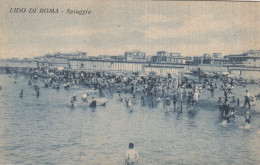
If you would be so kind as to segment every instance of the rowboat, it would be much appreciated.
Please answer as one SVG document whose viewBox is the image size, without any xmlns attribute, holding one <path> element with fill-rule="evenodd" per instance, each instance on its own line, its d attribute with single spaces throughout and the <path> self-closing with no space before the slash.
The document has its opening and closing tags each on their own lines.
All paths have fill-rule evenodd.
<svg viewBox="0 0 260 165">
<path fill-rule="evenodd" d="M 105 98 L 99 98 L 97 99 L 96 99 L 92 101 L 88 102 L 89 101 L 85 102 L 75 102 L 74 105 L 76 107 L 81 106 L 79 107 L 84 106 L 88 106 L 92 107 L 101 106 L 105 106 L 106 104 L 109 100 Z M 95 102 L 97 103 L 94 103 Z"/>
</svg>

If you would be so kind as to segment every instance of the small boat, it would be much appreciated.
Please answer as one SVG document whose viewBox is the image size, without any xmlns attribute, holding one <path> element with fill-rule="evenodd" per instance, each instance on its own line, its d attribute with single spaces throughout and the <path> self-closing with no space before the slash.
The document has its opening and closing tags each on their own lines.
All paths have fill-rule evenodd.
<svg viewBox="0 0 260 165">
<path fill-rule="evenodd" d="M 65 89 L 68 89 L 70 87 L 69 83 L 67 83 L 63 85 Z"/>
<path fill-rule="evenodd" d="M 96 105 L 97 106 L 105 106 L 108 101 L 109 100 L 105 98 L 102 98 L 94 100 L 96 101 Z M 91 106 L 96 106 L 94 105 L 95 103 L 93 103 L 93 100 L 89 105 Z"/>
<path fill-rule="evenodd" d="M 96 101 L 87 102 L 89 101 L 85 102 L 75 102 L 75 106 L 77 107 L 78 106 L 86 106 L 86 105 L 94 108 L 98 106 L 105 106 L 108 101 L 109 100 L 105 98 L 102 98 L 98 99 L 94 100 Z"/>
</svg>

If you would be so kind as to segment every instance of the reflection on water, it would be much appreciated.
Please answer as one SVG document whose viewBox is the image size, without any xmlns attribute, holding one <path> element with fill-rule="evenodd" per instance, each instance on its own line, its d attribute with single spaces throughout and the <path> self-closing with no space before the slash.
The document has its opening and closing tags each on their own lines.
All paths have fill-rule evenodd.
<svg viewBox="0 0 260 165">
<path fill-rule="evenodd" d="M 109 95 L 109 103 L 104 107 L 98 107 L 95 109 L 83 106 L 76 106 L 73 110 L 67 107 L 71 97 L 75 92 L 78 98 L 87 90 L 82 88 L 78 88 L 66 90 L 62 89 L 58 90 L 40 88 L 40 97 L 36 97 L 35 91 L 31 88 L 27 86 L 27 81 L 20 77 L 15 85 L 13 79 L 9 78 L 8 75 L 0 75 L 0 79 L 2 88 L 0 95 L 0 163 L 23 164 L 86 164 L 91 165 L 118 164 L 122 165 L 124 160 L 124 155 L 129 142 L 133 142 L 141 157 L 140 164 L 158 165 L 169 164 L 260 164 L 259 149 L 260 149 L 259 142 L 260 135 L 259 130 L 260 123 L 256 114 L 253 119 L 252 128 L 249 130 L 239 128 L 244 120 L 243 116 L 237 116 L 236 121 L 223 126 L 219 120 L 218 115 L 218 110 L 201 109 L 196 112 L 192 111 L 188 112 L 184 110 L 182 116 L 172 112 L 165 113 L 161 105 L 155 108 L 147 106 L 139 106 L 141 101 L 137 99 L 137 105 L 134 105 L 134 112 L 130 113 L 123 102 L 119 101 L 116 95 Z M 24 97 L 20 99 L 19 94 L 21 89 L 24 89 Z"/>
</svg>

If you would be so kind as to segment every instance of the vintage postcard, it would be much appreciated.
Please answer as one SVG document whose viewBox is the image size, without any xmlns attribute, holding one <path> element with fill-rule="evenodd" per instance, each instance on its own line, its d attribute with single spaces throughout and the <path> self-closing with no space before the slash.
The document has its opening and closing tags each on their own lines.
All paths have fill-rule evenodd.
<svg viewBox="0 0 260 165">
<path fill-rule="evenodd" d="M 67 164 L 72 165 L 218 165 L 256 165 L 260 163 L 260 2 L 210 1 L 150 1 L 92 0 L 64 1 L 40 0 L 18 0 L 8 1 L 0 0 L 0 136 L 0 165 L 46 164 L 53 165 Z"/>
</svg>

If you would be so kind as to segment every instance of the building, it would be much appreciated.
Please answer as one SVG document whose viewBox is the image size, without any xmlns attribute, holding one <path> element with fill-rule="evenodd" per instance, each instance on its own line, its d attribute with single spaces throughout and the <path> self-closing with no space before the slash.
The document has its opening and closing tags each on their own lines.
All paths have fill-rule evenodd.
<svg viewBox="0 0 260 165">
<path fill-rule="evenodd" d="M 223 65 L 226 66 L 231 74 L 242 77 L 248 79 L 259 79 L 260 77 L 260 50 L 250 50 L 241 54 L 237 54 L 229 55 L 225 56 L 224 58 L 229 61 L 229 64 Z"/>
<path fill-rule="evenodd" d="M 146 54 L 145 52 L 142 52 L 138 50 L 133 50 L 135 51 L 131 51 L 125 52 L 125 57 L 126 61 L 132 61 L 141 62 L 145 62 L 147 61 Z"/>
<path fill-rule="evenodd" d="M 53 55 L 54 57 L 59 58 L 70 58 L 68 59 L 75 58 L 86 58 L 87 57 L 87 53 L 86 52 L 76 51 L 78 52 L 70 53 L 62 53 L 58 52 Z"/>
<path fill-rule="evenodd" d="M 213 59 L 218 59 L 222 58 L 222 53 L 213 53 L 212 56 Z"/>
<path fill-rule="evenodd" d="M 35 57 L 34 60 L 37 61 L 37 65 L 38 67 L 55 68 L 62 67 L 66 68 L 70 68 L 69 63 L 69 59 L 75 59 L 79 58 L 84 59 L 82 58 L 87 58 L 87 53 L 78 51 L 79 52 L 71 53 L 62 53 L 58 52 L 53 54 L 47 54 L 43 56 L 39 57 Z"/>
<path fill-rule="evenodd" d="M 156 63 L 167 63 L 180 64 L 184 64 L 186 63 L 186 59 L 185 57 L 181 57 L 181 54 L 179 53 L 173 53 L 171 52 L 169 53 L 165 51 L 158 51 L 156 56 L 152 56 L 150 61 Z"/>
<path fill-rule="evenodd" d="M 172 63 L 181 64 L 185 64 L 186 62 L 186 58 L 185 57 L 181 57 L 177 56 L 179 57 L 169 56 L 171 57 L 167 57 L 166 61 L 168 62 L 166 63 Z"/>
<path fill-rule="evenodd" d="M 246 60 L 245 55 L 241 54 L 232 54 L 234 55 L 230 55 L 223 57 L 226 59 L 228 59 L 230 65 L 231 64 L 235 64 L 233 65 L 238 64 L 243 64 Z"/>
<path fill-rule="evenodd" d="M 179 57 L 182 55 L 180 53 L 174 52 L 158 51 L 157 54 L 157 56 L 162 57 L 164 56 L 169 57 Z"/>
<path fill-rule="evenodd" d="M 221 58 L 219 59 L 213 59 L 213 64 L 215 65 L 219 65 L 228 64 L 229 62 L 229 60 L 227 59 Z"/>
<path fill-rule="evenodd" d="M 212 59 L 211 54 L 204 53 L 206 54 L 203 54 L 202 60 L 202 64 L 206 64 L 207 65 L 212 64 L 213 60 Z"/>
<path fill-rule="evenodd" d="M 187 65 L 193 64 L 193 58 L 191 57 L 185 57 L 185 64 L 189 64 Z"/>
<path fill-rule="evenodd" d="M 8 59 L 6 60 L 1 60 L 0 63 L 0 67 L 6 67 L 21 68 L 37 68 L 37 62 L 33 60 L 24 60 L 12 59 Z"/>
<path fill-rule="evenodd" d="M 242 65 L 254 67 L 259 67 L 260 65 L 260 50 L 250 50 L 248 51 L 247 51 L 241 54 L 238 54 L 225 56 L 226 60 L 227 58 L 229 62 L 229 64 L 238 65 Z"/>
<path fill-rule="evenodd" d="M 110 59 L 114 61 L 126 61 L 126 59 L 124 55 L 112 55 L 114 56 L 110 56 Z"/>
<path fill-rule="evenodd" d="M 109 60 L 107 61 L 111 60 L 110 56 L 108 55 L 99 55 L 98 57 L 103 60 Z"/>
<path fill-rule="evenodd" d="M 202 63 L 202 57 L 196 56 L 194 57 L 193 58 L 193 64 L 197 65 L 201 65 Z"/>
<path fill-rule="evenodd" d="M 213 53 L 212 55 L 207 53 L 206 53 L 201 56 L 199 56 L 193 57 L 193 64 L 198 65 L 219 65 L 228 64 L 228 60 L 227 59 L 222 57 L 222 53 Z"/>
</svg>

